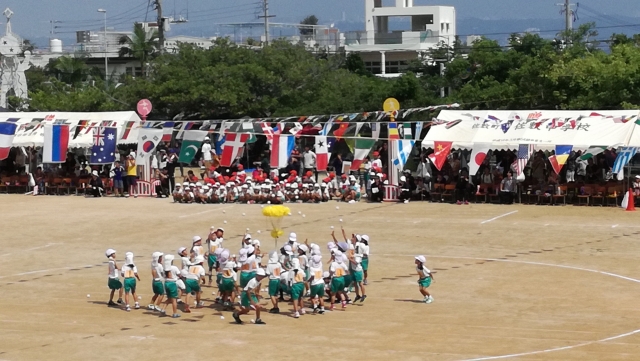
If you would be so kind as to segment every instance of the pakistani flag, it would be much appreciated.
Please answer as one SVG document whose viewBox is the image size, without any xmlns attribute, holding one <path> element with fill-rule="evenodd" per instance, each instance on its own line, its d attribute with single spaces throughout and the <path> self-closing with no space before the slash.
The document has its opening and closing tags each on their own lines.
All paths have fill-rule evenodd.
<svg viewBox="0 0 640 361">
<path fill-rule="evenodd" d="M 608 148 L 604 146 L 592 146 L 586 150 L 580 158 L 582 160 L 587 160 L 593 157 L 598 154 L 602 153 L 603 152 Z"/>
<path fill-rule="evenodd" d="M 376 141 L 375 139 L 363 138 L 356 138 L 355 143 L 354 158 L 351 167 L 352 170 L 357 170 L 363 162 L 365 158 L 369 153 L 374 145 Z"/>
<path fill-rule="evenodd" d="M 179 158 L 179 162 L 187 164 L 190 164 L 195 156 L 208 133 L 207 131 L 193 130 L 186 130 L 183 135 L 183 139 L 180 153 Z"/>
</svg>

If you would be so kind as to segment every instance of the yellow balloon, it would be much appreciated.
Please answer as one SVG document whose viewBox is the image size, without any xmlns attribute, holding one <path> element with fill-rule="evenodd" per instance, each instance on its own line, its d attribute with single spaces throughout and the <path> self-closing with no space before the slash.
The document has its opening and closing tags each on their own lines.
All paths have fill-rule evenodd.
<svg viewBox="0 0 640 361">
<path fill-rule="evenodd" d="M 275 229 L 271 231 L 271 234 L 272 238 L 278 238 L 284 235 L 284 231 L 281 229 Z"/>
<path fill-rule="evenodd" d="M 275 218 L 283 217 L 289 214 L 290 213 L 290 209 L 288 207 L 280 205 L 277 205 L 273 206 L 268 206 L 263 208 L 262 212 L 264 216 L 271 217 L 277 217 Z"/>
</svg>

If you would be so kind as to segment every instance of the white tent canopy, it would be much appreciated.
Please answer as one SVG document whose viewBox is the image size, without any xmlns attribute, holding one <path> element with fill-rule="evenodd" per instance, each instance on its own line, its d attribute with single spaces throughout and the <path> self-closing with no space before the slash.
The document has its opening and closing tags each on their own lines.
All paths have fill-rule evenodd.
<svg viewBox="0 0 640 361">
<path fill-rule="evenodd" d="M 87 148 L 93 146 L 93 128 L 100 125 L 104 122 L 108 122 L 110 126 L 114 126 L 118 128 L 118 135 L 119 143 L 124 144 L 131 144 L 137 142 L 137 130 L 141 121 L 137 114 L 131 110 L 124 112 L 74 112 L 30 112 L 0 113 L 0 122 L 12 121 L 17 123 L 19 126 L 13 141 L 13 146 L 43 146 L 44 142 L 44 124 L 52 124 L 61 123 L 70 125 L 70 137 L 69 148 Z M 125 139 L 120 139 L 128 122 L 134 122 L 131 124 L 131 134 Z M 83 129 L 74 140 L 76 129 L 81 122 L 87 122 Z"/>
<path fill-rule="evenodd" d="M 444 124 L 433 125 L 422 143 L 423 148 L 432 148 L 435 141 L 453 142 L 453 148 L 464 149 L 473 148 L 473 143 L 490 143 L 493 149 L 517 149 L 519 144 L 534 144 L 537 150 L 554 150 L 556 145 L 572 145 L 577 150 L 583 150 L 596 145 L 613 147 L 630 144 L 631 139 L 637 139 L 638 146 L 640 146 L 640 129 L 636 130 L 636 123 L 640 110 L 592 111 L 514 111 L 510 110 L 492 111 L 476 111 L 442 110 L 437 118 Z M 632 133 L 637 133 L 634 138 Z"/>
</svg>

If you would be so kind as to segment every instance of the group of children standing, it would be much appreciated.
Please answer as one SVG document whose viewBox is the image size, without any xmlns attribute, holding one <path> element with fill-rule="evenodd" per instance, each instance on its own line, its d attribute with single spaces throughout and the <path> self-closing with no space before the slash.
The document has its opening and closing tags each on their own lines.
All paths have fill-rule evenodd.
<svg viewBox="0 0 640 361">
<path fill-rule="evenodd" d="M 180 260 L 180 268 L 174 264 L 176 256 L 159 252 L 152 253 L 151 272 L 153 297 L 147 308 L 165 315 L 167 306 L 172 306 L 172 318 L 180 317 L 177 304 L 183 304 L 183 313 L 191 312 L 190 305 L 200 308 L 205 305 L 201 297 L 204 285 L 211 287 L 214 279 L 218 290 L 215 302 L 221 305 L 224 310 L 234 310 L 233 317 L 237 323 L 242 323 L 240 316 L 255 310 L 256 315 L 255 324 L 264 324 L 261 318 L 262 307 L 259 302 L 263 278 L 268 278 L 267 291 L 272 306 L 268 312 L 274 314 L 280 313 L 279 304 L 285 300 L 284 296 L 289 294 L 293 307 L 293 317 L 298 318 L 307 313 L 305 306 L 309 306 L 310 312 L 325 314 L 325 302 L 329 303 L 328 309 L 334 311 L 337 302 L 344 310 L 351 302 L 365 302 L 369 260 L 369 236 L 356 234 L 350 236 L 342 229 L 343 241 L 338 241 L 333 231 L 331 235 L 333 240 L 326 245 L 330 255 L 324 259 L 319 245 L 307 241 L 299 242 L 296 233 L 290 233 L 287 242 L 279 250 L 264 254 L 260 247 L 260 241 L 247 234 L 243 236 L 237 256 L 225 248 L 224 229 L 211 226 L 208 237 L 204 240 L 198 236 L 193 237 L 191 248 L 179 247 L 177 256 Z M 111 291 L 108 305 L 112 307 L 120 305 L 127 311 L 131 311 L 129 295 L 133 297 L 135 310 L 140 308 L 136 291 L 137 283 L 140 279 L 132 252 L 126 253 L 123 265 L 118 267 L 115 250 L 109 248 L 105 253 L 109 261 L 109 275 L 108 286 Z M 431 283 L 432 275 L 426 267 L 424 256 L 416 256 L 416 262 L 421 293 L 425 296 L 424 302 L 431 303 L 433 299 L 426 290 Z M 356 295 L 354 300 L 350 299 L 349 294 L 353 288 Z M 113 300 L 116 291 L 120 293 L 116 304 Z M 240 298 L 239 308 L 234 308 L 236 298 Z"/>
</svg>

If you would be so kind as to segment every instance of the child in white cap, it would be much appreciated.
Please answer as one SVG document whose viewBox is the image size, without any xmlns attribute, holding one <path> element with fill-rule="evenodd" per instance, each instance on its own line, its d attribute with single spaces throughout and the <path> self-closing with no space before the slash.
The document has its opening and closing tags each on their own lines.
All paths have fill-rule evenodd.
<svg viewBox="0 0 640 361">
<path fill-rule="evenodd" d="M 292 261 L 292 269 L 289 273 L 290 280 L 291 286 L 291 296 L 293 304 L 294 312 L 294 318 L 299 318 L 301 314 L 305 315 L 305 311 L 303 305 L 303 297 L 305 286 L 305 276 L 304 272 L 301 267 L 300 262 L 298 258 L 294 258 Z"/>
<path fill-rule="evenodd" d="M 237 324 L 243 324 L 239 316 L 249 313 L 253 308 L 256 312 L 255 324 L 266 324 L 260 319 L 261 308 L 258 302 L 258 298 L 261 286 L 260 282 L 266 275 L 265 270 L 260 268 L 256 272 L 256 277 L 252 278 L 243 289 L 241 296 L 241 306 L 239 310 L 233 313 L 233 317 Z"/>
<path fill-rule="evenodd" d="M 348 268 L 343 261 L 342 252 L 336 249 L 334 249 L 332 254 L 330 268 L 329 270 L 332 278 L 331 283 L 331 303 L 330 310 L 333 310 L 336 297 L 338 296 L 341 302 L 343 309 L 347 307 L 344 291 L 345 286 L 344 279 L 348 272 Z"/>
<path fill-rule="evenodd" d="M 223 238 L 218 236 L 218 232 L 219 230 L 212 226 L 210 229 L 210 233 L 207 240 L 207 250 L 206 254 L 208 265 L 209 270 L 208 275 L 209 281 L 208 285 L 211 286 L 212 284 L 213 271 L 216 265 L 217 261 L 217 256 L 216 251 L 222 246 Z"/>
<path fill-rule="evenodd" d="M 218 286 L 220 292 L 221 300 L 225 309 L 232 308 L 233 300 L 233 293 L 237 288 L 236 279 L 236 275 L 235 262 L 230 261 L 225 262 L 221 273 L 219 273 L 221 276 L 221 280 Z"/>
<path fill-rule="evenodd" d="M 420 255 L 415 257 L 416 270 L 417 270 L 419 277 L 418 283 L 420 292 L 424 297 L 423 302 L 428 303 L 433 303 L 433 298 L 427 290 L 433 280 L 433 276 L 429 269 L 425 267 L 426 259 L 424 255 Z"/>
<path fill-rule="evenodd" d="M 116 251 L 113 249 L 108 249 L 105 254 L 109 260 L 108 267 L 108 286 L 110 290 L 110 296 L 108 304 L 109 307 L 113 307 L 123 303 L 122 298 L 123 290 L 121 281 L 119 280 L 119 276 L 118 267 L 116 261 Z M 118 290 L 119 294 L 117 304 L 113 302 L 113 298 L 116 290 Z"/>
<path fill-rule="evenodd" d="M 350 264 L 352 282 L 353 281 L 355 285 L 356 297 L 353 302 L 361 301 L 363 303 L 366 298 L 365 288 L 363 284 L 363 280 L 364 278 L 363 274 L 362 261 L 362 255 L 355 252 L 351 252 L 348 257 Z M 354 246 L 350 244 L 351 247 Z"/>
<path fill-rule="evenodd" d="M 362 255 L 362 260 L 361 264 L 363 269 L 364 276 L 363 285 L 367 285 L 369 258 L 369 241 L 370 239 L 368 235 L 362 235 L 361 240 L 356 246 L 356 253 Z"/>
<path fill-rule="evenodd" d="M 177 301 L 179 297 L 177 282 L 180 271 L 177 267 L 172 264 L 174 257 L 173 255 L 165 255 L 163 262 L 163 267 L 165 282 L 165 291 L 167 298 L 163 308 L 160 312 L 165 315 L 167 305 L 171 302 L 173 312 L 172 317 L 176 318 L 181 316 L 177 312 Z"/>
<path fill-rule="evenodd" d="M 205 271 L 203 266 L 204 260 L 204 256 L 200 255 L 195 257 L 194 262 L 189 268 L 188 275 L 187 273 L 185 282 L 186 290 L 186 304 L 189 305 L 189 297 L 191 293 L 195 293 L 196 297 L 196 308 L 201 308 L 204 304 L 201 300 L 201 295 L 202 291 L 199 282 L 204 280 L 205 275 Z M 186 308 L 185 312 L 190 312 L 188 308 Z"/>
<path fill-rule="evenodd" d="M 202 238 L 199 236 L 194 236 L 192 239 L 192 247 L 190 252 L 191 258 L 191 260 L 195 260 L 196 257 L 205 255 L 205 250 L 203 246 L 202 245 Z"/>
<path fill-rule="evenodd" d="M 323 314 L 324 312 L 324 299 L 325 291 L 324 293 L 325 282 L 323 278 L 323 273 L 322 257 L 319 255 L 315 255 L 311 257 L 309 271 L 309 275 L 307 279 L 310 285 L 310 300 L 313 306 L 313 312 Z"/>
<path fill-rule="evenodd" d="M 297 249 L 298 251 L 298 259 L 300 263 L 300 267 L 304 274 L 304 278 L 306 281 L 309 277 L 308 257 L 306 253 L 310 250 L 306 244 L 300 244 Z M 305 296 L 309 296 L 309 285 L 305 282 Z M 304 241 L 308 244 L 307 240 Z"/>
<path fill-rule="evenodd" d="M 182 200 L 183 192 L 182 185 L 179 183 L 177 183 L 172 193 L 172 198 L 173 196 L 174 203 L 183 201 Z"/>
<path fill-rule="evenodd" d="M 135 310 L 140 308 L 138 300 L 137 302 L 136 285 L 136 280 L 140 280 L 136 267 L 133 261 L 134 256 L 132 252 L 127 252 L 125 255 L 125 261 L 123 266 L 121 270 L 121 273 L 124 279 L 125 309 L 126 311 L 130 311 L 129 298 L 129 294 L 132 294 L 133 298 L 135 301 Z"/>
<path fill-rule="evenodd" d="M 165 294 L 163 280 L 164 282 L 164 275 L 162 261 L 163 263 L 163 253 L 159 252 L 154 252 L 152 255 L 151 269 L 152 275 L 152 290 L 154 295 L 152 298 L 150 303 L 147 308 L 149 310 L 153 310 L 160 311 L 159 305 L 161 304 Z"/>
<path fill-rule="evenodd" d="M 278 259 L 278 255 L 276 251 L 272 251 L 269 255 L 269 261 L 266 269 L 266 273 L 269 277 L 268 291 L 273 307 L 268 313 L 279 313 L 278 301 L 277 297 L 280 291 L 280 277 L 283 270 L 281 265 Z"/>
</svg>

